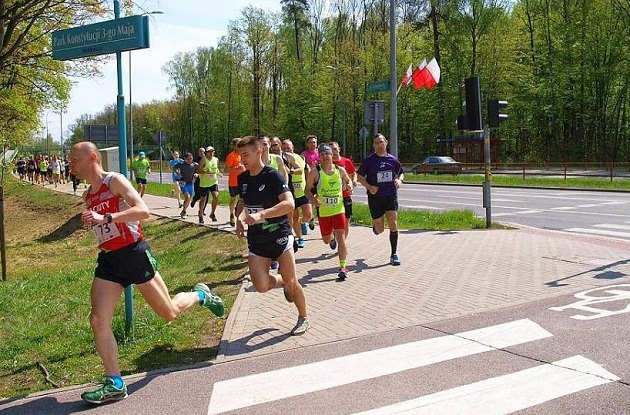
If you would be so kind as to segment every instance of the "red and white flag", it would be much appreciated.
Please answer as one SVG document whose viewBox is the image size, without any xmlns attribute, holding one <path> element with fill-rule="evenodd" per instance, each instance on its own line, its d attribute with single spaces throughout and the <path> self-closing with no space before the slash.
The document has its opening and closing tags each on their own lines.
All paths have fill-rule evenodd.
<svg viewBox="0 0 630 415">
<path fill-rule="evenodd" d="M 410 64 L 402 80 L 401 81 L 400 86 L 408 86 L 412 81 L 412 75 L 413 73 L 412 64 Z"/>
<path fill-rule="evenodd" d="M 423 87 L 424 86 L 421 75 L 422 72 L 425 68 L 427 66 L 426 59 L 423 59 L 422 61 L 417 68 L 413 71 L 412 75 L 412 79 L 414 86 L 415 89 L 419 89 Z"/>
<path fill-rule="evenodd" d="M 435 58 L 433 58 L 426 66 L 421 72 L 419 76 L 421 79 L 421 85 L 425 86 L 429 89 L 433 89 L 437 83 L 439 83 L 441 72 L 440 68 Z M 415 80 L 414 83 L 415 86 Z"/>
</svg>

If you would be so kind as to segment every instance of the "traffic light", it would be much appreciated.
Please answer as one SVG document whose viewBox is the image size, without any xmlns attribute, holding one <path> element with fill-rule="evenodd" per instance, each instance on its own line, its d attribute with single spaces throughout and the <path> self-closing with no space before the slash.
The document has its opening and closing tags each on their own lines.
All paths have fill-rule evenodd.
<svg viewBox="0 0 630 415">
<path fill-rule="evenodd" d="M 487 101 L 488 115 L 488 123 L 490 128 L 494 128 L 499 127 L 499 123 L 506 121 L 509 115 L 500 113 L 501 109 L 506 108 L 509 102 L 501 100 L 495 99 L 490 99 Z"/>
<path fill-rule="evenodd" d="M 475 131 L 479 131 L 483 129 L 482 123 L 481 104 L 480 81 L 478 77 L 465 78 L 466 115 L 467 119 L 467 130 Z"/>
</svg>

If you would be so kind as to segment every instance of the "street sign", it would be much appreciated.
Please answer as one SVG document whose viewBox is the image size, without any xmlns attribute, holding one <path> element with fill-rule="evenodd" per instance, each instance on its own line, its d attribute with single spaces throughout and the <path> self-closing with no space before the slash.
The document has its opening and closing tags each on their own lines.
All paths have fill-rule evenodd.
<svg viewBox="0 0 630 415">
<path fill-rule="evenodd" d="M 145 48 L 149 48 L 149 26 L 148 15 L 136 15 L 128 17 L 117 19 L 52 32 L 53 60 L 66 60 Z"/>
<path fill-rule="evenodd" d="M 89 125 L 85 124 L 84 127 L 84 138 L 88 141 L 90 141 L 96 144 L 107 145 L 117 145 L 119 137 L 118 131 L 118 127 L 114 125 Z"/>
<path fill-rule="evenodd" d="M 367 87 L 367 92 L 370 93 L 375 93 L 389 91 L 390 89 L 390 82 L 388 81 L 381 81 L 377 82 L 369 83 Z"/>
<path fill-rule="evenodd" d="M 369 124 L 380 123 L 384 123 L 384 115 L 385 101 L 366 101 L 364 104 L 364 123 Z"/>
<path fill-rule="evenodd" d="M 359 131 L 359 137 L 363 140 L 364 140 L 368 137 L 369 133 L 369 131 L 366 126 L 363 126 Z"/>
</svg>

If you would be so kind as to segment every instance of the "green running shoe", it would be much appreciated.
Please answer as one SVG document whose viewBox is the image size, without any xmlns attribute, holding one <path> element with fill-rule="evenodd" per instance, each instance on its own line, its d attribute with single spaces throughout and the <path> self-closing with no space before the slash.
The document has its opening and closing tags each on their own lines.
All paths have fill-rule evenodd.
<svg viewBox="0 0 630 415">
<path fill-rule="evenodd" d="M 194 286 L 193 291 L 200 291 L 204 292 L 205 296 L 203 306 L 207 308 L 213 312 L 217 317 L 222 317 L 225 313 L 225 309 L 223 301 L 218 295 L 212 293 L 210 289 L 205 283 L 199 283 Z"/>
<path fill-rule="evenodd" d="M 112 401 L 122 400 L 128 397 L 127 388 L 124 384 L 121 390 L 115 387 L 112 379 L 106 378 L 104 384 L 99 388 L 93 391 L 84 392 L 81 396 L 82 399 L 88 402 L 95 404 L 100 404 Z"/>
</svg>

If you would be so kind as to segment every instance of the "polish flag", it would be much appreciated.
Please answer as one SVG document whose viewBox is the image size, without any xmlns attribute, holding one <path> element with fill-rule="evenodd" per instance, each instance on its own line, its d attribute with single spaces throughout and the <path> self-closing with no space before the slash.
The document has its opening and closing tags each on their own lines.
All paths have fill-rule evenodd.
<svg viewBox="0 0 630 415">
<path fill-rule="evenodd" d="M 427 67 L 426 59 L 423 59 L 423 60 L 415 70 L 413 71 L 412 75 L 412 79 L 414 86 L 415 89 L 419 89 L 423 87 L 424 86 L 421 75 L 422 71 Z"/>
<path fill-rule="evenodd" d="M 441 72 L 440 68 L 435 58 L 433 58 L 426 66 L 421 72 L 420 76 L 421 80 L 421 85 L 425 86 L 429 89 L 433 89 L 437 83 L 439 83 Z"/>
<path fill-rule="evenodd" d="M 413 72 L 412 68 L 412 64 L 410 64 L 402 80 L 401 81 L 400 86 L 408 86 L 412 81 L 412 76 Z"/>
</svg>

